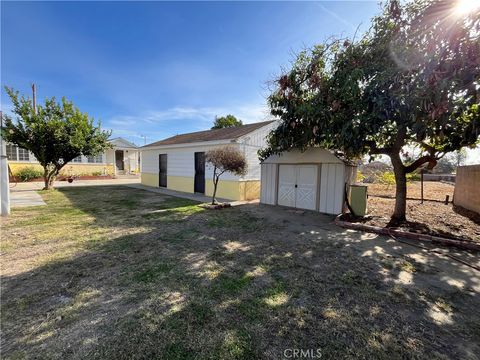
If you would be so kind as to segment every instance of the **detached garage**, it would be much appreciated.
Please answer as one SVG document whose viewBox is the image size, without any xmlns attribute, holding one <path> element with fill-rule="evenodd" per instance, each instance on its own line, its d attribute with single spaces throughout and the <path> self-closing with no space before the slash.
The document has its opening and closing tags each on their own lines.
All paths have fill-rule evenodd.
<svg viewBox="0 0 480 360">
<path fill-rule="evenodd" d="M 260 202 L 264 204 L 285 206 L 295 208 L 312 210 L 335 215 L 341 213 L 344 203 L 345 185 L 354 183 L 356 175 L 356 167 L 347 164 L 329 151 L 319 148 L 312 148 L 304 152 L 295 150 L 278 155 L 273 155 L 263 161 L 261 165 L 261 195 Z"/>
</svg>

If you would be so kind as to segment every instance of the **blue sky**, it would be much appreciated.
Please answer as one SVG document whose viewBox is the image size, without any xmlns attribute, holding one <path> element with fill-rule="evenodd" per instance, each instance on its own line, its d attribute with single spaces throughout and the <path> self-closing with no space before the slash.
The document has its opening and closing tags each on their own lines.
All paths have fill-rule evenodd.
<svg viewBox="0 0 480 360">
<path fill-rule="evenodd" d="M 1 1 L 1 109 L 8 113 L 11 104 L 3 89 L 4 85 L 12 86 L 25 94 L 31 94 L 30 84 L 35 81 L 38 91 L 38 100 L 42 101 L 47 96 L 66 97 L 71 100 L 83 111 L 101 121 L 104 128 L 113 129 L 113 136 L 121 136 L 140 145 L 146 141 L 151 142 L 180 133 L 210 128 L 215 115 L 234 114 L 245 122 L 263 121 L 269 117 L 265 99 L 268 94 L 267 82 L 292 60 L 294 53 L 320 42 L 332 35 L 352 35 L 358 27 L 360 32 L 368 27 L 371 19 L 379 10 L 378 1 L 264 2 L 103 2 L 85 1 L 19 2 Z M 469 162 L 480 162 L 480 150 L 470 152 Z"/>
<path fill-rule="evenodd" d="M 369 20 L 379 9 L 376 1 L 356 2 L 93 2 L 1 2 L 1 39 L 2 107 L 8 112 L 9 102 L 2 85 L 12 86 L 23 93 L 30 94 L 30 83 L 37 83 L 39 101 L 47 96 L 66 97 L 72 100 L 81 110 L 102 121 L 103 127 L 112 129 L 115 136 L 121 136 L 142 145 L 144 140 L 139 136 L 146 135 L 149 142 L 179 133 L 209 128 L 215 115 L 233 114 L 247 122 L 261 121 L 269 117 L 264 103 L 268 92 L 266 83 L 292 60 L 294 52 L 319 42 L 331 35 L 352 34 L 359 25 L 368 26 Z"/>
</svg>

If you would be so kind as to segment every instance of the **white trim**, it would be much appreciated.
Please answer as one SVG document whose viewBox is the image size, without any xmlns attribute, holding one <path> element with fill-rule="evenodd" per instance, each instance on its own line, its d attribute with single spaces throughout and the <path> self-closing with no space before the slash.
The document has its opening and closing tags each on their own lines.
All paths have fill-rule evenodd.
<svg viewBox="0 0 480 360">
<path fill-rule="evenodd" d="M 126 146 L 119 146 L 122 147 L 130 149 L 138 149 L 138 146 L 137 146 L 133 143 L 121 137 L 117 137 L 109 140 L 108 141 L 109 143 L 113 145 L 115 145 L 114 142 L 120 142 L 124 144 Z"/>
</svg>

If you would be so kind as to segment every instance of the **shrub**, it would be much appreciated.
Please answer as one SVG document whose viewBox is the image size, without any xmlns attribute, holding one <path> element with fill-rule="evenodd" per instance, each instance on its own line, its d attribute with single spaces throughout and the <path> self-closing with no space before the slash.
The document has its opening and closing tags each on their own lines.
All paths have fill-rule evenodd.
<svg viewBox="0 0 480 360">
<path fill-rule="evenodd" d="M 357 171 L 356 180 L 356 182 L 364 182 L 362 181 L 366 178 L 365 177 L 361 171 Z"/>
<path fill-rule="evenodd" d="M 36 168 L 32 166 L 28 166 L 28 167 L 21 168 L 20 170 L 16 172 L 15 177 L 19 178 L 22 182 L 24 182 L 37 178 L 41 178 L 43 177 L 43 173 L 40 169 L 36 169 Z"/>
<path fill-rule="evenodd" d="M 381 173 L 378 177 L 378 178 L 377 182 L 387 185 L 391 185 L 395 184 L 395 178 L 394 173 L 390 171 L 388 171 Z"/>
<path fill-rule="evenodd" d="M 420 181 L 421 177 L 422 176 L 418 173 L 414 172 L 415 173 L 410 173 L 406 175 L 407 181 L 407 182 L 414 181 Z"/>
<path fill-rule="evenodd" d="M 373 182 L 382 184 L 390 186 L 390 185 L 394 185 L 396 182 L 394 173 L 391 171 L 386 171 L 379 174 L 375 174 L 375 178 Z M 406 175 L 407 182 L 415 181 L 419 181 L 420 179 L 420 174 L 415 172 L 407 174 Z M 364 182 L 369 182 L 368 179 L 365 179 Z M 358 175 L 357 178 L 358 180 Z"/>
</svg>

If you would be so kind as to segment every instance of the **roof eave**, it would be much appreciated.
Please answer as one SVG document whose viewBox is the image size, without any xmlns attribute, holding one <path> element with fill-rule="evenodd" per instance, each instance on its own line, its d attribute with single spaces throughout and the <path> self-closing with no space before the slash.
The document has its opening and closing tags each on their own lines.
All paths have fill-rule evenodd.
<svg viewBox="0 0 480 360">
<path fill-rule="evenodd" d="M 202 141 L 187 143 L 172 144 L 160 145 L 149 145 L 143 146 L 139 149 L 144 150 L 154 150 L 158 149 L 179 148 L 192 147 L 203 146 L 216 145 L 235 144 L 237 143 L 236 138 L 232 139 L 216 140 L 206 141 Z"/>
</svg>

